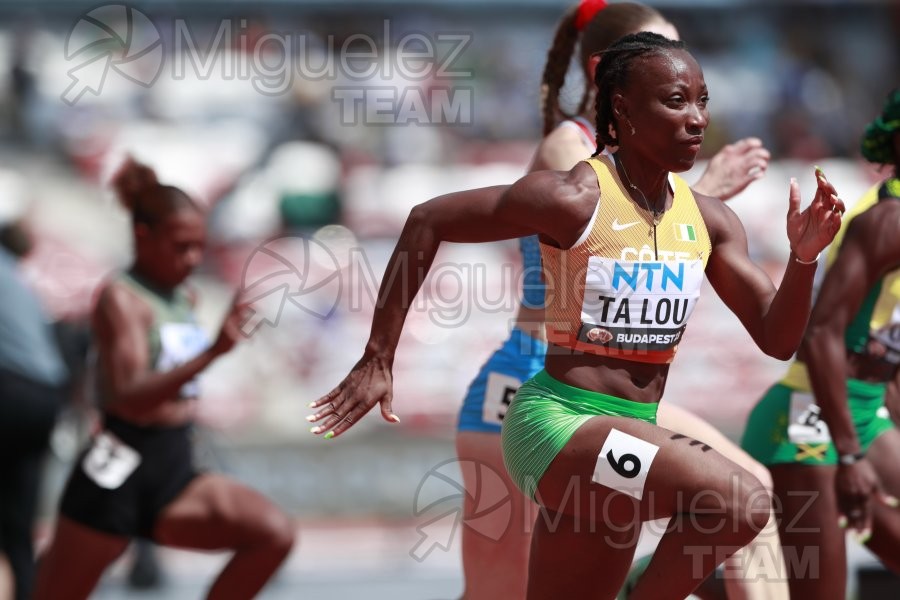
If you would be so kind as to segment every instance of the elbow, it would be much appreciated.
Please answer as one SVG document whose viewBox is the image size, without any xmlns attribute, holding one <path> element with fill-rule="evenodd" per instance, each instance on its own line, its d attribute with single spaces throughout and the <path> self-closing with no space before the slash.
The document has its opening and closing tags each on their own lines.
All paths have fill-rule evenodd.
<svg viewBox="0 0 900 600">
<path fill-rule="evenodd" d="M 800 343 L 794 335 L 789 337 L 793 339 L 786 339 L 784 335 L 770 335 L 764 337 L 762 342 L 758 342 L 758 346 L 766 355 L 779 360 L 786 361 L 791 359 L 797 351 Z"/>
<path fill-rule="evenodd" d="M 764 353 L 769 356 L 778 360 L 787 361 L 793 357 L 797 349 L 796 347 L 788 347 L 772 346 L 767 348 L 763 348 Z"/>
<path fill-rule="evenodd" d="M 437 217 L 433 209 L 428 202 L 414 206 L 410 212 L 404 227 L 403 235 L 411 243 L 417 246 L 424 246 L 433 243 L 439 244 L 444 239 L 445 233 L 442 229 L 441 224 L 441 219 Z"/>
<path fill-rule="evenodd" d="M 426 203 L 416 205 L 412 208 L 408 216 L 405 228 L 415 231 L 420 231 L 424 229 L 429 229 L 433 227 L 430 216 L 430 212 L 427 207 Z"/>
<path fill-rule="evenodd" d="M 774 352 L 769 355 L 774 358 L 783 361 L 787 361 L 791 359 L 794 355 L 795 351 L 790 349 L 786 350 L 781 350 Z"/>
<path fill-rule="evenodd" d="M 818 324 L 810 324 L 805 333 L 800 345 L 800 349 L 804 356 L 809 356 L 815 353 L 816 349 L 822 346 L 825 341 L 830 335 L 830 331 L 822 325 Z"/>
</svg>

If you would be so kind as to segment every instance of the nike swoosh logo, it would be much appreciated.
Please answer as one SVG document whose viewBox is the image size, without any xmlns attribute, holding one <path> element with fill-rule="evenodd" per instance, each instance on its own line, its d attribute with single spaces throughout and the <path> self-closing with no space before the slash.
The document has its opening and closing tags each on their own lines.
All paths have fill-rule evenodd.
<svg viewBox="0 0 900 600">
<path fill-rule="evenodd" d="M 626 229 L 630 227 L 638 224 L 638 221 L 622 224 L 617 223 L 619 222 L 615 218 L 612 224 L 612 229 L 615 231 L 620 231 Z"/>
</svg>

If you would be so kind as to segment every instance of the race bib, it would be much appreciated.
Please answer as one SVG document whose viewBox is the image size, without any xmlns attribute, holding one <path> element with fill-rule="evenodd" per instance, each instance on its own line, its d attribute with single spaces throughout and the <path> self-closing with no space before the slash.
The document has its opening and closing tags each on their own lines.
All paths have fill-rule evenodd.
<svg viewBox="0 0 900 600">
<path fill-rule="evenodd" d="M 204 330 L 194 323 L 165 323 L 159 328 L 160 340 L 160 351 L 156 369 L 160 371 L 168 371 L 196 357 L 210 346 L 209 339 Z M 196 397 L 199 393 L 198 381 L 194 379 L 184 384 L 180 391 L 180 397 Z"/>
<path fill-rule="evenodd" d="M 92 445 L 82 461 L 82 468 L 85 474 L 95 483 L 102 488 L 111 490 L 119 488 L 138 467 L 141 462 L 141 457 L 138 452 L 125 444 L 109 431 L 103 431 L 94 438 Z"/>
<path fill-rule="evenodd" d="M 586 278 L 581 318 L 582 324 L 578 336 L 580 341 L 622 350 L 664 351 L 675 347 L 679 342 L 700 294 L 704 272 L 702 260 L 636 262 L 590 256 Z"/>
<path fill-rule="evenodd" d="M 641 439 L 612 428 L 598 456 L 595 466 L 592 481 L 641 500 L 649 471 L 660 447 Z"/>
<path fill-rule="evenodd" d="M 507 375 L 491 372 L 488 376 L 483 406 L 483 422 L 501 426 L 511 402 L 522 382 L 515 378 Z"/>
<path fill-rule="evenodd" d="M 821 418 L 819 406 L 815 404 L 813 394 L 794 391 L 791 395 L 788 434 L 789 441 L 794 444 L 819 444 L 831 442 L 830 434 L 827 425 Z"/>
</svg>

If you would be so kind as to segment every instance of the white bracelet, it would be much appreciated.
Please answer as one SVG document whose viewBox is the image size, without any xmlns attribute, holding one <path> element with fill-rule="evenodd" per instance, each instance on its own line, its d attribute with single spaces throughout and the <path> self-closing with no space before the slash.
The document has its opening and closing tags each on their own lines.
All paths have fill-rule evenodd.
<svg viewBox="0 0 900 600">
<path fill-rule="evenodd" d="M 821 252 L 816 255 L 816 257 L 809 262 L 801 260 L 794 252 L 794 261 L 802 265 L 814 265 L 818 263 L 820 256 Z"/>
</svg>

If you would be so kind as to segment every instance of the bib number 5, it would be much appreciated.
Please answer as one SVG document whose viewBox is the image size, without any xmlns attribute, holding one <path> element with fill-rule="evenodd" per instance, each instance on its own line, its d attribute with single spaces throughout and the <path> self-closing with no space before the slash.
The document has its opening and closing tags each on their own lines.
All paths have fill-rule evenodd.
<svg viewBox="0 0 900 600">
<path fill-rule="evenodd" d="M 488 375 L 482 411 L 483 422 L 500 426 L 515 395 L 522 382 L 516 378 L 498 373 L 493 372 Z"/>
</svg>

